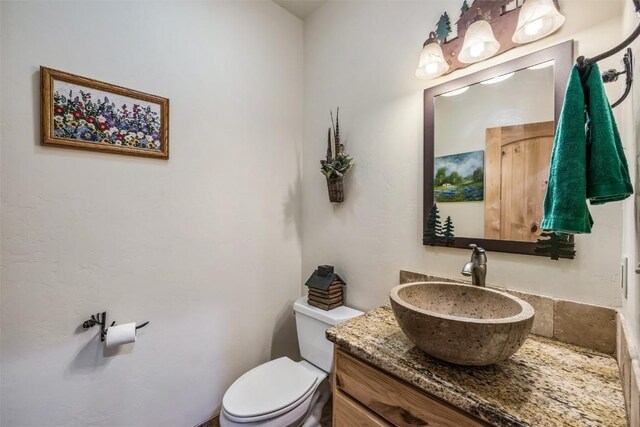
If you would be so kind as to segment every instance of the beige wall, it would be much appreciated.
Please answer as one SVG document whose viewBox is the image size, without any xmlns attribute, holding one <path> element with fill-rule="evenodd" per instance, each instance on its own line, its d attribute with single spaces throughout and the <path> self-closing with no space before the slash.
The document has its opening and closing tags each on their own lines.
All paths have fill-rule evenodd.
<svg viewBox="0 0 640 427">
<path fill-rule="evenodd" d="M 2 143 L 1 150 L 2 239 L 1 316 L 2 426 L 195 426 L 218 410 L 225 390 L 239 375 L 273 357 L 297 353 L 291 305 L 300 294 L 300 163 L 302 132 L 302 23 L 272 2 L 1 2 Z M 170 98 L 171 159 L 165 161 L 39 146 L 39 72 L 40 64 Z M 104 310 L 118 323 L 150 321 L 133 348 L 115 356 L 105 355 L 93 329 L 85 332 L 78 326 L 91 314 Z"/>
<path fill-rule="evenodd" d="M 432 82 L 416 80 L 414 73 L 422 43 L 444 9 L 452 16 L 458 16 L 459 1 L 440 2 L 352 1 L 328 2 L 305 21 L 305 71 L 303 221 L 303 279 L 320 263 L 333 264 L 348 283 L 348 304 L 361 309 L 368 309 L 388 302 L 388 290 L 398 282 L 398 270 L 405 269 L 455 277 L 469 257 L 468 250 L 422 247 L 422 136 L 423 90 L 427 87 L 569 39 L 576 39 L 576 54 L 591 55 L 605 51 L 620 40 L 623 3 L 618 1 L 565 0 L 560 3 L 567 18 L 565 26 L 553 36 Z M 611 306 L 620 305 L 621 203 L 592 208 L 595 226 L 593 235 L 577 237 L 578 259 L 554 261 L 544 258 L 490 252 L 487 281 L 496 285 L 568 299 Z M 329 109 L 341 106 L 341 129 L 348 151 L 357 163 L 346 182 L 346 201 L 340 205 L 332 205 L 327 201 L 326 184 L 317 167 L 324 154 Z M 602 64 L 603 68 L 618 65 L 616 58 Z"/>
</svg>

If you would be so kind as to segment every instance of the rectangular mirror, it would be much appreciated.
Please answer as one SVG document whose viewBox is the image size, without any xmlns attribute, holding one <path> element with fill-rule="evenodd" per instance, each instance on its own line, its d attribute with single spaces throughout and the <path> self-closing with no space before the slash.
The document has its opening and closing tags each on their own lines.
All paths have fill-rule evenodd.
<svg viewBox="0 0 640 427">
<path fill-rule="evenodd" d="M 437 239 L 436 245 L 466 248 L 471 242 L 490 250 L 516 253 L 533 254 L 539 237 L 556 121 L 560 112 L 567 80 L 573 64 L 573 42 L 569 41 L 426 90 L 425 89 L 424 128 L 424 235 L 429 236 L 429 215 L 435 202 L 443 225 L 449 216 L 454 226 L 455 239 Z M 425 244 L 434 244 L 433 240 L 425 238 Z"/>
</svg>

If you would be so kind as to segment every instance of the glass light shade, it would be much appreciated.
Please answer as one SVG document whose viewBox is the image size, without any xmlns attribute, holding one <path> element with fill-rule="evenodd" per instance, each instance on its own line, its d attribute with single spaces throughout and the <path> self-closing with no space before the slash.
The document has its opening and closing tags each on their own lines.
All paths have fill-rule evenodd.
<svg viewBox="0 0 640 427">
<path fill-rule="evenodd" d="M 440 46 L 437 42 L 426 43 L 420 55 L 419 63 L 415 75 L 421 79 L 431 79 L 442 75 L 449 69 L 449 65 L 445 59 L 443 52 Z"/>
<path fill-rule="evenodd" d="M 516 30 L 512 38 L 514 43 L 522 44 L 531 42 L 540 39 L 549 35 L 557 30 L 564 24 L 565 18 L 557 9 L 553 0 L 526 0 L 519 12 L 518 22 Z"/>
<path fill-rule="evenodd" d="M 480 19 L 473 23 L 467 30 L 464 36 L 464 42 L 461 50 L 458 56 L 458 60 L 463 63 L 475 63 L 486 59 L 496 54 L 500 48 L 500 44 L 495 37 L 490 23 L 483 19 Z"/>
</svg>

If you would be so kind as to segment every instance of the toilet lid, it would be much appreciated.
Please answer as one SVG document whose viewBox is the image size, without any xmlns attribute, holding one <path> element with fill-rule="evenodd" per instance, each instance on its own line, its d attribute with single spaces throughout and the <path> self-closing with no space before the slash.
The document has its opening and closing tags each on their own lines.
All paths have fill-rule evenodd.
<svg viewBox="0 0 640 427">
<path fill-rule="evenodd" d="M 298 401 L 310 391 L 319 380 L 317 375 L 286 357 L 282 357 L 263 364 L 249 371 L 236 380 L 227 391 L 223 398 L 223 407 L 226 412 L 236 417 L 255 417 L 275 412 L 287 407 Z"/>
</svg>

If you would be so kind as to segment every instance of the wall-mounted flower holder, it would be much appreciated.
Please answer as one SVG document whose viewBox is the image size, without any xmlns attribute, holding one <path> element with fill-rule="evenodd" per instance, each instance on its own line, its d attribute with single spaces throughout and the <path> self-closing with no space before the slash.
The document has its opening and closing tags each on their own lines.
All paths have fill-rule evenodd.
<svg viewBox="0 0 640 427">
<path fill-rule="evenodd" d="M 321 171 L 326 178 L 330 202 L 335 203 L 339 203 L 344 201 L 344 192 L 343 177 L 353 166 L 353 159 L 344 152 L 344 145 L 340 142 L 339 121 L 339 107 L 336 111 L 335 125 L 334 122 L 332 112 L 330 112 L 331 122 L 332 126 L 328 130 L 328 137 L 326 159 L 320 161 L 321 165 Z M 333 132 L 333 142 L 332 139 L 332 130 Z"/>
<path fill-rule="evenodd" d="M 343 177 L 334 176 L 330 178 L 326 178 L 327 182 L 329 196 L 330 202 L 335 203 L 339 203 L 344 201 L 344 196 Z"/>
</svg>

